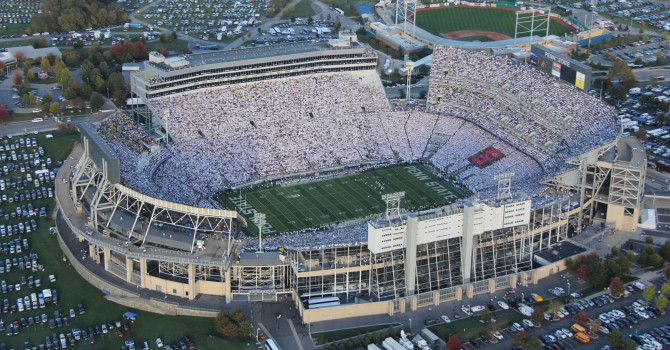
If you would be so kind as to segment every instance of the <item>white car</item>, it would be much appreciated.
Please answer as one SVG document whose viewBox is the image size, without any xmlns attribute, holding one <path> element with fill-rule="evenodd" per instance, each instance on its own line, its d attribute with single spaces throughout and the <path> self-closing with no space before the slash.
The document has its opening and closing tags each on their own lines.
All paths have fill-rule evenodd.
<svg viewBox="0 0 670 350">
<path fill-rule="evenodd" d="M 521 322 L 523 322 L 523 324 L 530 328 L 534 326 L 533 322 L 528 319 L 525 319 Z"/>
<path fill-rule="evenodd" d="M 445 323 L 450 323 L 451 321 L 446 315 L 442 315 L 441 317 Z"/>
<path fill-rule="evenodd" d="M 563 334 L 561 330 L 560 329 L 555 331 L 554 336 L 559 339 L 566 339 L 567 337 Z"/>
<path fill-rule="evenodd" d="M 37 108 L 36 108 L 32 110 L 32 113 L 37 113 L 41 112 L 41 109 Z"/>
<path fill-rule="evenodd" d="M 156 344 L 158 348 L 162 348 L 163 346 L 162 340 L 159 338 L 156 339 Z"/>
<path fill-rule="evenodd" d="M 461 308 L 462 311 L 469 316 L 470 314 L 471 316 L 471 312 L 470 310 L 467 306 L 463 305 Z"/>
<path fill-rule="evenodd" d="M 497 339 L 499 340 L 503 340 L 503 338 L 504 338 L 502 334 L 498 331 L 499 332 L 492 333 L 492 336 Z"/>
<path fill-rule="evenodd" d="M 498 301 L 497 303 L 500 307 L 501 308 L 504 310 L 508 310 L 509 308 L 508 304 L 506 304 L 506 303 L 502 301 Z"/>
<path fill-rule="evenodd" d="M 471 307 L 471 311 L 474 313 L 476 312 L 480 312 L 484 310 L 485 308 L 485 306 L 477 305 Z"/>
<path fill-rule="evenodd" d="M 561 328 L 562 333 L 567 337 L 569 338 L 573 337 L 573 336 L 572 332 L 565 328 L 563 328 L 562 330 Z"/>
</svg>

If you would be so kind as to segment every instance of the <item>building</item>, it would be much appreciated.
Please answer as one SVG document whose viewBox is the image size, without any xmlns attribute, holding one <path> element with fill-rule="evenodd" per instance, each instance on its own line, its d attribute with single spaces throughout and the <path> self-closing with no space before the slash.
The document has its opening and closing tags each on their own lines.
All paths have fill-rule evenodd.
<svg viewBox="0 0 670 350">
<path fill-rule="evenodd" d="M 57 224 L 63 249 L 77 252 L 86 247 L 89 257 L 105 270 L 94 278 L 101 285 L 120 278 L 125 283 L 190 300 L 202 295 L 221 296 L 228 302 L 232 300 L 267 301 L 290 295 L 305 322 L 311 322 L 373 314 L 393 314 L 533 282 L 564 269 L 561 259 L 588 250 L 570 242 L 570 238 L 599 213 L 603 213 L 602 221 L 627 229 L 635 228 L 646 168 L 644 149 L 636 140 L 623 138 L 605 143 L 569 159 L 555 158 L 568 165 L 545 180 L 546 185 L 565 189 L 567 194 L 533 201 L 527 193 L 516 193 L 511 187 L 511 174 L 499 174 L 497 196 L 484 200 L 472 198 L 461 203 L 404 213 L 399 210 L 400 194 L 388 195 L 386 216 L 367 221 L 367 237 L 363 241 L 315 246 L 287 244 L 276 251 L 254 252 L 242 250 L 239 233 L 248 224 L 238 211 L 194 207 L 159 199 L 132 189 L 120 180 L 120 158 L 89 124 L 81 124 L 82 143 L 62 167 L 56 180 Z M 179 58 L 189 64 L 175 68 L 169 67 L 164 58 L 154 55 L 144 70 L 131 73 L 134 97 L 150 104 L 152 97 L 226 84 L 342 70 L 376 70 L 377 59 L 355 44 L 346 49 L 333 48 L 326 43 L 305 43 L 294 47 L 281 45 L 266 51 L 251 49 L 183 56 Z M 453 82 L 441 68 L 432 71 L 429 103 L 437 105 L 449 104 L 448 100 L 439 100 L 440 88 Z M 335 295 L 342 305 L 311 310 L 304 300 Z M 546 155 L 550 152 L 551 142 L 527 145 Z M 161 304 L 156 300 L 149 300 L 147 308 Z M 141 111 L 151 118 L 151 107 Z M 155 120 L 157 130 L 163 128 L 159 120 Z M 155 168 L 143 169 L 151 174 Z M 284 54 L 271 56 L 279 50 Z"/>
</svg>

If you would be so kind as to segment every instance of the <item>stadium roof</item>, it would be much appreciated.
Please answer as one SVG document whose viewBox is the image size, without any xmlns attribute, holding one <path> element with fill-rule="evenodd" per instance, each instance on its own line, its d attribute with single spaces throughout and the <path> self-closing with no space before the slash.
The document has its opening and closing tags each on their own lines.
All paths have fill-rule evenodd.
<svg viewBox="0 0 670 350">
<path fill-rule="evenodd" d="M 24 46 L 9 48 L 6 49 L 14 56 L 15 56 L 17 52 L 21 52 L 25 58 L 29 59 L 48 56 L 50 54 L 57 57 L 61 57 L 61 53 L 58 48 L 54 46 L 50 47 L 36 49 L 32 46 L 28 45 L 29 46 Z"/>
<path fill-rule="evenodd" d="M 241 252 L 240 255 L 240 265 L 247 266 L 255 266 L 274 265 L 278 265 L 283 263 L 279 252 Z"/>
<path fill-rule="evenodd" d="M 550 248 L 535 254 L 536 261 L 543 265 L 561 260 L 586 251 L 586 249 L 569 241 L 562 241 L 561 243 L 555 244 Z"/>
<path fill-rule="evenodd" d="M 189 62 L 191 67 L 213 64 L 265 58 L 314 52 L 332 50 L 339 50 L 329 45 L 327 41 L 316 41 L 314 42 L 301 42 L 273 45 L 266 45 L 249 48 L 229 50 L 223 50 L 200 53 L 182 56 Z M 357 43 L 352 43 L 352 46 L 363 48 Z M 188 67 L 181 69 L 183 70 L 188 69 Z"/>
</svg>

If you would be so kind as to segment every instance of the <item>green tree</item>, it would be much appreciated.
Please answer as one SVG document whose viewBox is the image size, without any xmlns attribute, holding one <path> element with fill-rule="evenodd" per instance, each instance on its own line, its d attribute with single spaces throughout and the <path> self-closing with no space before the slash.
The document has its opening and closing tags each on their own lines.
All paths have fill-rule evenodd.
<svg viewBox="0 0 670 350">
<path fill-rule="evenodd" d="M 597 261 L 592 263 L 589 267 L 588 280 L 591 285 L 596 286 L 602 286 L 607 282 L 607 277 L 605 273 L 605 269 L 602 263 Z"/>
<path fill-rule="evenodd" d="M 644 299 L 648 302 L 651 301 L 654 296 L 656 292 L 656 287 L 654 286 L 650 286 L 644 289 L 642 294 Z"/>
<path fill-rule="evenodd" d="M 653 237 L 648 235 L 648 236 L 645 237 L 645 242 L 648 244 L 653 244 L 654 240 L 654 238 Z"/>
<path fill-rule="evenodd" d="M 613 60 L 613 65 L 610 69 L 608 73 L 608 78 L 612 81 L 620 81 L 627 88 L 632 87 L 636 82 L 636 80 L 631 67 L 629 66 L 627 62 L 619 59 Z"/>
<path fill-rule="evenodd" d="M 52 69 L 51 64 L 48 58 L 46 57 L 44 57 L 41 61 L 40 67 L 43 71 L 47 71 Z"/>
<path fill-rule="evenodd" d="M 62 68 L 59 72 L 56 78 L 60 84 L 65 85 L 68 83 L 71 76 L 70 71 L 68 68 Z"/>
<path fill-rule="evenodd" d="M 654 299 L 654 300 L 656 307 L 658 307 L 660 309 L 664 309 L 667 305 L 668 300 L 667 299 L 663 294 L 659 295 Z"/>
<path fill-rule="evenodd" d="M 634 136 L 638 139 L 642 141 L 645 141 L 647 138 L 647 133 L 642 129 L 640 129 L 634 133 Z"/>
<path fill-rule="evenodd" d="M 628 257 L 620 256 L 615 260 L 619 267 L 622 276 L 624 275 L 628 275 L 632 266 L 631 259 L 630 261 Z"/>
<path fill-rule="evenodd" d="M 630 338 L 626 338 L 624 341 L 622 348 L 622 350 L 636 350 L 637 347 L 635 342 L 631 339 Z"/>
<path fill-rule="evenodd" d="M 662 284 L 661 289 L 662 294 L 668 296 L 666 295 L 670 295 L 670 284 L 666 282 Z"/>
<path fill-rule="evenodd" d="M 541 341 L 536 337 L 530 337 L 526 343 L 526 350 L 541 350 L 543 349 L 543 345 Z"/>
<path fill-rule="evenodd" d="M 547 308 L 547 310 L 550 314 L 555 315 L 557 314 L 562 306 L 562 303 L 556 299 L 553 299 L 549 301 Z"/>
<path fill-rule="evenodd" d="M 60 105 L 58 102 L 54 102 L 52 103 L 51 104 L 49 110 L 50 113 L 55 114 L 59 114 L 61 111 Z"/>
<path fill-rule="evenodd" d="M 27 74 L 26 76 L 29 81 L 33 81 L 37 78 L 36 77 L 33 71 L 32 70 L 28 70 Z"/>
<path fill-rule="evenodd" d="M 31 63 L 30 65 L 29 61 L 24 61 L 22 67 L 23 75 L 26 76 L 27 76 L 28 72 L 31 68 Z"/>
<path fill-rule="evenodd" d="M 104 104 L 103 95 L 98 92 L 94 92 L 91 94 L 90 105 L 91 109 L 94 111 L 98 111 L 100 107 Z"/>
<path fill-rule="evenodd" d="M 408 96 L 406 96 L 406 92 L 405 89 L 402 89 L 402 88 L 398 90 L 399 92 L 399 97 L 400 99 L 404 99 Z"/>
<path fill-rule="evenodd" d="M 47 93 L 48 94 L 46 94 L 42 96 L 42 100 L 43 106 L 45 106 L 44 110 L 47 111 L 49 106 L 52 101 L 52 99 L 51 95 Z"/>
<path fill-rule="evenodd" d="M 623 346 L 625 338 L 624 337 L 623 333 L 617 329 L 617 330 L 613 331 L 609 336 L 608 334 L 607 341 L 608 343 L 613 350 L 621 350 Z"/>
<path fill-rule="evenodd" d="M 659 253 L 666 261 L 670 261 L 670 240 L 666 240 L 666 241 L 663 246 L 659 249 Z"/>
<path fill-rule="evenodd" d="M 655 254 L 651 256 L 649 260 L 649 264 L 655 268 L 660 268 L 662 267 L 664 263 L 664 259 L 658 254 Z"/>
<path fill-rule="evenodd" d="M 491 320 L 491 315 L 489 310 L 486 306 L 482 312 L 481 316 L 481 320 L 486 323 L 489 323 Z"/>
<path fill-rule="evenodd" d="M 48 45 L 46 38 L 42 37 L 36 38 L 33 42 L 32 46 L 37 49 L 47 47 Z"/>
<path fill-rule="evenodd" d="M 620 253 L 620 248 L 617 246 L 613 246 L 611 249 L 611 255 L 615 257 L 619 255 Z"/>
<path fill-rule="evenodd" d="M 73 99 L 77 97 L 77 93 L 75 89 L 73 87 L 69 86 L 63 90 L 63 96 L 68 100 Z"/>
</svg>

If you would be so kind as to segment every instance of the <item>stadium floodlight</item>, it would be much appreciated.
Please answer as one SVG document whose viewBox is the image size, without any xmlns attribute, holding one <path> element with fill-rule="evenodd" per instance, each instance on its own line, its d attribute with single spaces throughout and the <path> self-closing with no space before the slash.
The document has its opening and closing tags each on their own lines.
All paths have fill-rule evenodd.
<svg viewBox="0 0 670 350">
<path fill-rule="evenodd" d="M 407 101 L 411 99 L 411 78 L 414 67 L 414 62 L 410 60 L 408 60 L 405 64 L 406 72 L 407 72 L 406 93 L 406 99 Z"/>
<path fill-rule="evenodd" d="M 527 36 L 531 37 L 537 34 L 545 34 L 545 36 L 549 36 L 549 32 L 551 13 L 551 7 L 543 6 L 531 7 L 527 9 L 522 9 L 515 11 L 516 20 L 515 23 L 515 27 L 514 44 L 517 45 L 517 39 L 523 37 Z"/>
<path fill-rule="evenodd" d="M 504 173 L 500 174 L 494 176 L 494 179 L 498 181 L 498 190 L 497 199 L 503 199 L 511 197 L 511 183 L 512 177 L 516 174 L 513 172 Z"/>
<path fill-rule="evenodd" d="M 398 192 L 390 193 L 382 195 L 382 199 L 386 202 L 387 209 L 386 210 L 386 220 L 390 222 L 394 218 L 400 216 L 400 203 L 401 199 L 405 197 L 405 192 L 403 191 Z"/>
<path fill-rule="evenodd" d="M 258 229 L 259 233 L 259 246 L 258 250 L 262 252 L 262 228 L 265 224 L 266 220 L 266 216 L 264 213 L 256 212 L 254 215 L 253 220 Z"/>
</svg>

